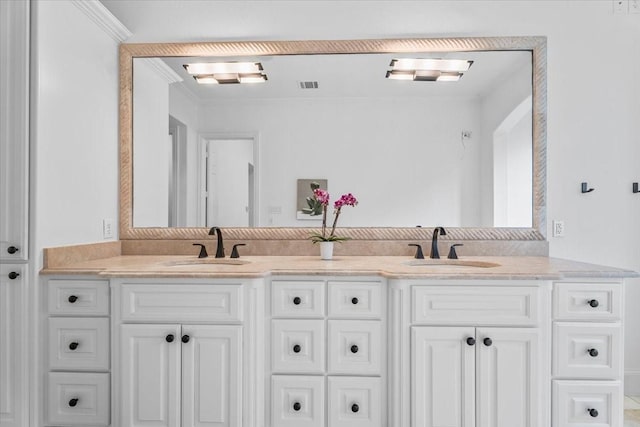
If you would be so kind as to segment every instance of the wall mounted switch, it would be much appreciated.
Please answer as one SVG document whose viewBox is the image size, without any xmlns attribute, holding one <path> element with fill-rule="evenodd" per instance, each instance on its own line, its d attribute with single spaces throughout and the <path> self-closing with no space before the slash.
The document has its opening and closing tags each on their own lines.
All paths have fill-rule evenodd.
<svg viewBox="0 0 640 427">
<path fill-rule="evenodd" d="M 113 219 L 103 219 L 103 239 L 109 239 L 114 237 L 114 228 Z"/>
<path fill-rule="evenodd" d="M 565 230 L 564 221 L 557 221 L 555 219 L 552 223 L 552 233 L 553 237 L 564 237 L 565 235 Z"/>
</svg>

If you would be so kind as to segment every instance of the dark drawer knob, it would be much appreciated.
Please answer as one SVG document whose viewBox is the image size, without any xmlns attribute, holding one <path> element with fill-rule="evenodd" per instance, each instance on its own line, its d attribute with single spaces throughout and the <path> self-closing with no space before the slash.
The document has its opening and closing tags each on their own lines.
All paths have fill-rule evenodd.
<svg viewBox="0 0 640 427">
<path fill-rule="evenodd" d="M 598 417 L 599 414 L 597 410 L 592 408 L 591 409 L 587 409 L 587 410 L 590 415 L 590 416 L 595 418 Z"/>
<path fill-rule="evenodd" d="M 359 412 L 359 405 L 354 403 L 351 407 L 352 412 L 355 413 Z"/>
<path fill-rule="evenodd" d="M 468 337 L 466 341 L 466 343 L 470 346 L 471 346 L 475 345 L 476 341 L 475 338 L 471 337 Z"/>
<path fill-rule="evenodd" d="M 300 305 L 302 301 L 300 297 L 294 297 L 293 299 L 293 303 L 296 305 Z"/>
<path fill-rule="evenodd" d="M 597 349 L 588 349 L 587 351 L 590 356 L 595 358 L 596 357 L 597 357 L 599 353 Z"/>
<path fill-rule="evenodd" d="M 73 398 L 69 400 L 68 404 L 70 407 L 74 407 L 78 404 L 79 400 L 78 398 Z"/>
<path fill-rule="evenodd" d="M 353 305 L 357 305 L 359 302 L 359 301 L 357 297 L 353 297 L 351 301 Z"/>
<path fill-rule="evenodd" d="M 181 339 L 183 343 L 188 343 L 190 339 L 190 336 L 188 335 L 183 335 Z"/>
<path fill-rule="evenodd" d="M 588 303 L 591 307 L 595 308 L 599 306 L 599 301 L 595 299 L 591 299 L 593 300 L 589 300 Z"/>
<path fill-rule="evenodd" d="M 492 344 L 492 339 L 487 337 L 487 338 L 484 339 L 483 342 L 485 346 L 491 346 Z"/>
<path fill-rule="evenodd" d="M 69 349 L 72 350 L 76 350 L 78 348 L 79 344 L 78 342 L 71 342 L 69 345 Z"/>
<path fill-rule="evenodd" d="M 170 335 L 167 335 L 165 339 L 166 341 L 166 342 L 170 343 L 174 341 L 174 337 L 175 338 L 173 334 L 168 334 Z"/>
<path fill-rule="evenodd" d="M 15 280 L 18 276 L 19 278 L 20 274 L 16 272 L 11 272 L 8 274 L 8 278 L 12 280 Z"/>
<path fill-rule="evenodd" d="M 356 354 L 359 350 L 358 346 L 356 345 L 352 345 L 350 349 L 352 353 Z"/>
<path fill-rule="evenodd" d="M 10 254 L 14 254 L 19 251 L 19 248 L 14 246 L 10 246 L 7 248 L 7 252 Z"/>
<path fill-rule="evenodd" d="M 300 411 L 302 407 L 301 403 L 297 402 L 294 402 L 292 408 L 293 406 L 294 411 Z"/>
<path fill-rule="evenodd" d="M 301 346 L 297 344 L 293 346 L 293 350 L 295 353 L 299 353 L 301 350 Z"/>
<path fill-rule="evenodd" d="M 71 303 L 75 303 L 78 299 L 78 297 L 74 295 L 70 295 L 68 298 L 68 302 Z"/>
</svg>

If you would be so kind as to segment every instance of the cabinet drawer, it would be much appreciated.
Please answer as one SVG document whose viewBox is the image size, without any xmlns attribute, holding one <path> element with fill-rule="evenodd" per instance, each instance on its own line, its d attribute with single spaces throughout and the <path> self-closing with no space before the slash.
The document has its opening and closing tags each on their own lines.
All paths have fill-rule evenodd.
<svg viewBox="0 0 640 427">
<path fill-rule="evenodd" d="M 64 318 L 49 318 L 49 367 L 53 370 L 109 370 L 109 318 Z"/>
<path fill-rule="evenodd" d="M 109 426 L 109 373 L 49 373 L 48 380 L 48 425 L 59 426 L 77 425 L 86 426 Z"/>
<path fill-rule="evenodd" d="M 80 280 L 62 280 L 54 279 L 48 281 L 47 289 L 48 291 L 48 305 L 49 313 L 53 315 L 71 315 L 104 316 L 109 314 L 109 287 L 107 281 Z"/>
<path fill-rule="evenodd" d="M 539 289 L 534 287 L 495 287 L 489 286 L 473 287 L 463 286 L 457 287 L 425 286 L 414 286 L 412 290 L 412 322 L 420 324 L 431 324 L 458 325 L 463 324 L 488 325 L 533 326 L 539 322 Z"/>
<path fill-rule="evenodd" d="M 295 317 L 320 318 L 324 316 L 324 282 L 273 281 L 271 286 L 272 294 L 272 313 L 273 317 Z"/>
<path fill-rule="evenodd" d="M 622 310 L 622 285 L 618 283 L 556 283 L 554 287 L 554 304 L 555 318 L 563 320 L 582 320 L 593 321 L 616 320 L 621 318 Z"/>
<path fill-rule="evenodd" d="M 591 379 L 619 379 L 622 374 L 622 352 L 621 327 L 620 323 L 602 324 L 578 323 L 555 323 L 554 328 L 554 375 L 562 377 L 577 377 Z"/>
<path fill-rule="evenodd" d="M 197 285 L 193 284 L 175 285 L 154 285 L 126 284 L 122 286 L 121 299 L 122 320 L 127 321 L 164 321 L 168 319 L 174 322 L 182 322 L 197 321 L 201 322 L 214 321 L 242 321 L 242 285 Z"/>
<path fill-rule="evenodd" d="M 325 427 L 324 416 L 325 412 L 324 405 L 325 392 L 324 387 L 324 377 L 300 376 L 272 376 L 272 427 Z"/>
<path fill-rule="evenodd" d="M 583 427 L 587 425 L 592 425 L 600 427 L 621 427 L 623 422 L 622 411 L 622 402 L 621 383 L 617 381 L 564 381 L 558 380 L 553 382 L 553 427 Z"/>
<path fill-rule="evenodd" d="M 383 425 L 381 413 L 382 403 L 380 398 L 381 390 L 381 378 L 356 377 L 328 377 L 328 407 L 329 427 L 375 427 Z"/>
<path fill-rule="evenodd" d="M 350 318 L 380 318 L 381 314 L 381 284 L 376 282 L 342 282 L 332 281 L 328 283 L 328 293 L 329 297 L 328 310 L 329 317 Z"/>
<path fill-rule="evenodd" d="M 272 320 L 272 370 L 277 373 L 320 373 L 324 372 L 325 335 L 324 330 L 324 321 L 320 320 Z"/>
<path fill-rule="evenodd" d="M 381 321 L 329 320 L 328 325 L 328 370 L 330 374 L 358 374 L 379 375 L 381 366 Z"/>
</svg>

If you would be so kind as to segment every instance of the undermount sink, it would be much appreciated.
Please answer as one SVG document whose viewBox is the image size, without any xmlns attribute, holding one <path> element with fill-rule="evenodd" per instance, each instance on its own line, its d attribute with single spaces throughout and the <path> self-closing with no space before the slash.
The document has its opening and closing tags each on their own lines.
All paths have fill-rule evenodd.
<svg viewBox="0 0 640 427">
<path fill-rule="evenodd" d="M 171 261 L 165 263 L 165 265 L 170 267 L 177 266 L 185 266 L 216 265 L 244 265 L 250 262 L 246 260 L 226 258 L 197 258 L 195 259 L 190 259 Z"/>
<path fill-rule="evenodd" d="M 406 263 L 406 264 L 412 266 L 442 267 L 464 267 L 487 268 L 499 267 L 500 264 L 490 262 L 482 261 L 478 261 L 458 259 L 415 259 Z"/>
</svg>

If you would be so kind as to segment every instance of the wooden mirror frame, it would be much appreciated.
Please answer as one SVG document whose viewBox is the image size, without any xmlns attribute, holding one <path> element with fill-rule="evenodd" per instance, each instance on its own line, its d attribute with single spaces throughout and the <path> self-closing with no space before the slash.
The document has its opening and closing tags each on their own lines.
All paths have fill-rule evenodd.
<svg viewBox="0 0 640 427">
<path fill-rule="evenodd" d="M 163 57 L 216 56 L 224 57 L 243 56 L 402 53 L 494 51 L 528 51 L 532 52 L 533 206 L 533 228 L 502 228 L 482 227 L 472 228 L 446 227 L 450 238 L 458 240 L 546 240 L 546 167 L 547 111 L 546 37 L 532 36 L 517 37 L 481 37 L 390 39 L 335 40 L 267 41 L 121 44 L 119 53 L 120 69 L 119 132 L 120 160 L 120 190 L 119 231 L 121 240 L 177 240 L 202 238 L 204 227 L 174 228 L 163 227 L 137 228 L 133 226 L 133 87 L 133 58 Z M 304 240 L 318 228 L 294 227 L 257 227 L 253 228 L 225 228 L 225 237 L 240 240 Z M 424 229 L 387 227 L 383 228 L 369 227 L 365 228 L 343 227 L 340 235 L 356 240 L 414 240 L 424 238 Z"/>
</svg>

